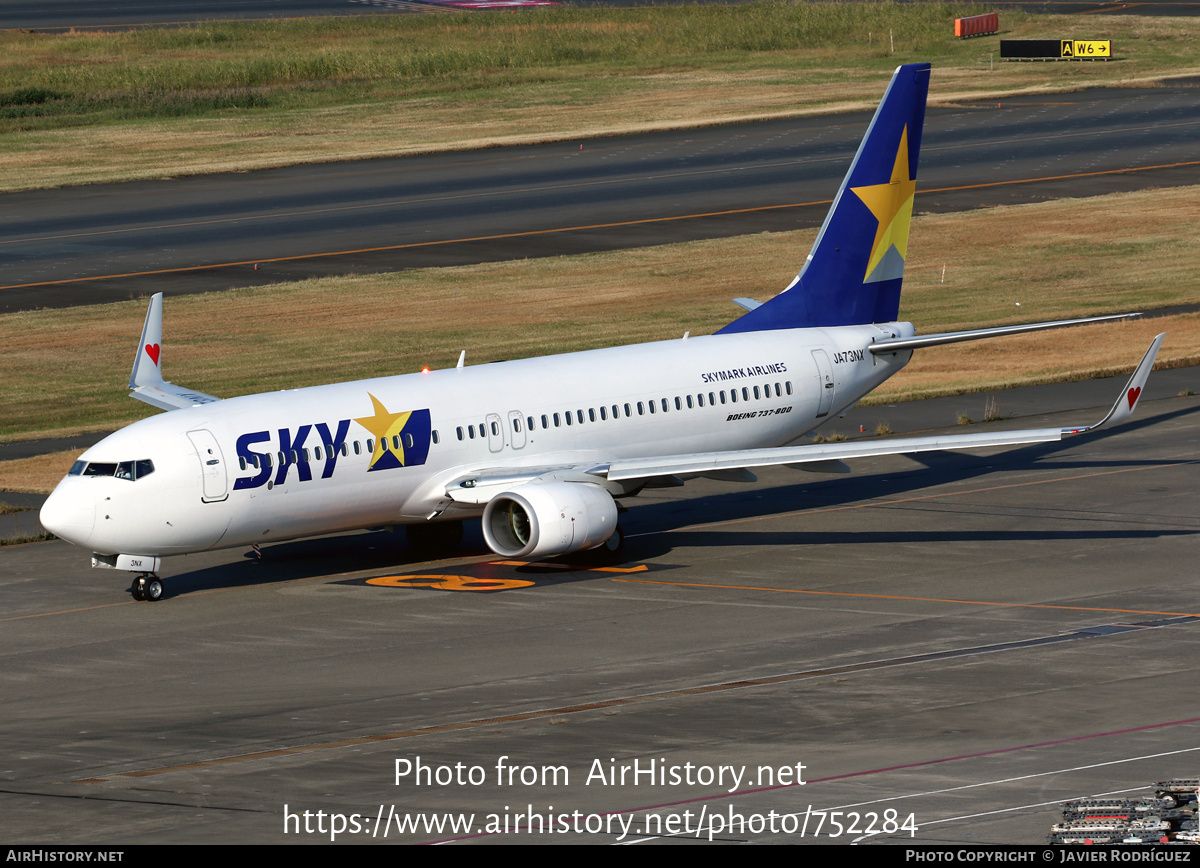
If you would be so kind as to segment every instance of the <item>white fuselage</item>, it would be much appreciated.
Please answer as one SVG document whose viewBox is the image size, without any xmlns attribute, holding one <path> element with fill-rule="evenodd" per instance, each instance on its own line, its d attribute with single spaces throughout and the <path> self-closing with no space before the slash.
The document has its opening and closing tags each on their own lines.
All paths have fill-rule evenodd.
<svg viewBox="0 0 1200 868">
<path fill-rule="evenodd" d="M 154 469 L 133 479 L 112 475 L 70 475 L 61 482 L 43 508 L 44 522 L 67 540 L 103 555 L 166 555 L 266 542 L 331 532 L 478 514 L 481 507 L 451 501 L 446 486 L 474 473 L 598 464 L 612 460 L 775 446 L 793 441 L 865 395 L 905 365 L 911 353 L 874 356 L 865 347 L 882 338 L 912 336 L 909 323 L 715 335 L 239 397 L 174 411 L 135 423 L 106 438 L 80 457 L 88 464 L 151 461 Z"/>
</svg>

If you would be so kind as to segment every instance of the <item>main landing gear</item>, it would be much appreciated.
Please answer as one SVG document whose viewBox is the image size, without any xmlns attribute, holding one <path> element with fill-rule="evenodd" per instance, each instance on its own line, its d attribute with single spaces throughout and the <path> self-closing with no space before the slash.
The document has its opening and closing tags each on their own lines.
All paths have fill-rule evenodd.
<svg viewBox="0 0 1200 868">
<path fill-rule="evenodd" d="M 164 586 L 162 580 L 153 574 L 144 574 L 134 579 L 130 588 L 130 592 L 134 600 L 154 602 L 160 600 L 164 593 Z"/>
<path fill-rule="evenodd" d="M 419 555 L 426 557 L 440 557 L 454 554 L 461 545 L 464 533 L 463 522 L 458 520 L 451 521 L 429 522 L 422 524 L 411 524 L 406 526 L 406 534 L 408 542 Z"/>
<path fill-rule="evenodd" d="M 584 564 L 601 567 L 606 566 L 612 566 L 621 562 L 624 555 L 624 533 L 619 523 L 614 529 L 613 533 L 605 543 L 593 549 L 579 553 L 576 559 Z"/>
</svg>

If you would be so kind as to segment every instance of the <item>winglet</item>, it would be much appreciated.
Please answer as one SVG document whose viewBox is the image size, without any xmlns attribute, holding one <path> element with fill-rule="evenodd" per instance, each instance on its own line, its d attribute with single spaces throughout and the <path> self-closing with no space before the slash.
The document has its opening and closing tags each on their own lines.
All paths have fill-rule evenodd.
<svg viewBox="0 0 1200 868">
<path fill-rule="evenodd" d="M 129 385 L 132 397 L 164 410 L 173 410 L 220 401 L 217 397 L 179 387 L 163 379 L 161 371 L 162 353 L 162 324 L 163 296 L 161 292 L 153 295 L 147 313 L 140 341 L 136 352 Z"/>
<path fill-rule="evenodd" d="M 1153 341 L 1107 415 L 1098 423 L 1087 427 L 1062 429 L 1063 434 L 1076 434 L 1095 430 L 1111 424 L 1119 424 L 1131 417 L 1152 369 L 1157 355 L 1165 337 L 1165 333 L 1160 333 Z"/>
<path fill-rule="evenodd" d="M 159 385 L 164 382 L 161 371 L 162 327 L 162 312 L 163 296 L 161 292 L 153 295 L 147 312 L 140 342 L 136 351 L 129 384 L 129 389 L 134 390 L 141 386 Z"/>
</svg>

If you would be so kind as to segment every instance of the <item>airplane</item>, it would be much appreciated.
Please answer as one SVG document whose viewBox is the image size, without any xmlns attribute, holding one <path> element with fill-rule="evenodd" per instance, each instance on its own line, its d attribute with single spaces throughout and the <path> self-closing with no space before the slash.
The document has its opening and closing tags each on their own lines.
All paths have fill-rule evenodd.
<svg viewBox="0 0 1200 868">
<path fill-rule="evenodd" d="M 43 505 L 40 518 L 46 530 L 93 553 L 92 566 L 137 573 L 130 589 L 135 600 L 155 601 L 164 595 L 162 557 L 369 528 L 406 525 L 410 542 L 424 550 L 447 551 L 461 541 L 464 519 L 480 518 L 487 547 L 505 558 L 537 559 L 592 551 L 617 557 L 623 540 L 616 501 L 650 487 L 674 486 L 696 477 L 751 482 L 753 468 L 780 464 L 814 472 L 848 473 L 847 458 L 1047 442 L 1123 421 L 1132 414 L 1164 336 L 1157 336 L 1108 414 L 1097 424 L 1078 427 L 790 445 L 900 371 L 918 348 L 1133 316 L 1105 316 L 917 336 L 913 324 L 897 320 L 931 65 L 898 66 L 800 272 L 783 291 L 765 303 L 735 298 L 747 312 L 710 335 L 490 364 L 452 368 L 221 400 L 163 380 L 162 293 L 151 299 L 130 379 L 131 396 L 169 412 L 130 424 L 85 451 Z"/>
</svg>

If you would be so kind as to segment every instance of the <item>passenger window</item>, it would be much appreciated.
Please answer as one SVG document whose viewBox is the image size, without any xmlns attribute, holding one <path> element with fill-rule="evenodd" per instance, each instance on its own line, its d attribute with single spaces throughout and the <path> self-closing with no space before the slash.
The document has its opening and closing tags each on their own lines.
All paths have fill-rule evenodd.
<svg viewBox="0 0 1200 868">
<path fill-rule="evenodd" d="M 361 454 L 360 442 L 356 440 L 353 443 L 354 454 L 358 455 Z M 460 427 L 459 432 L 459 438 L 462 439 L 462 430 Z"/>
<path fill-rule="evenodd" d="M 565 415 L 565 420 L 567 425 L 569 426 L 573 424 L 573 417 L 571 411 L 566 411 L 564 415 Z"/>
<path fill-rule="evenodd" d="M 756 385 L 754 388 L 754 397 L 756 400 L 760 399 L 760 388 Z"/>
<path fill-rule="evenodd" d="M 651 401 L 647 402 L 649 411 L 652 415 L 657 412 L 656 405 L 655 401 L 651 400 Z"/>
<path fill-rule="evenodd" d="M 457 437 L 461 442 L 464 438 L 464 432 L 462 426 L 457 426 Z"/>
<path fill-rule="evenodd" d="M 486 431 L 484 423 L 480 423 L 478 427 L 479 435 L 481 439 L 486 437 Z"/>
<path fill-rule="evenodd" d="M 541 418 L 541 422 L 543 430 L 548 429 L 549 425 L 548 424 L 548 418 L 546 414 L 542 414 Z"/>
<path fill-rule="evenodd" d="M 582 409 L 576 411 L 578 422 L 582 425 L 584 421 L 584 417 Z"/>
<path fill-rule="evenodd" d="M 743 387 L 741 391 L 742 391 L 742 396 L 744 401 L 749 401 L 749 391 L 748 387 Z"/>
<path fill-rule="evenodd" d="M 668 399 L 662 397 L 661 402 L 661 406 L 664 413 L 669 411 Z"/>
<path fill-rule="evenodd" d="M 367 452 L 373 455 L 375 448 L 375 443 L 372 437 L 366 440 L 366 446 Z"/>
<path fill-rule="evenodd" d="M 554 413 L 553 416 L 554 427 L 560 427 L 560 413 Z"/>
<path fill-rule="evenodd" d="M 792 385 L 790 381 L 786 381 L 785 386 L 787 395 L 792 395 Z"/>
<path fill-rule="evenodd" d="M 514 432 L 519 433 L 522 431 L 520 418 L 515 417 L 511 420 Z"/>
<path fill-rule="evenodd" d="M 404 434 L 404 444 L 406 448 L 413 448 L 415 444 L 414 437 L 410 434 Z"/>
<path fill-rule="evenodd" d="M 708 395 L 710 405 L 715 406 L 716 404 L 715 394 L 711 391 Z M 724 403 L 723 398 L 721 403 Z"/>
<path fill-rule="evenodd" d="M 246 460 L 244 456 L 239 456 L 239 464 L 241 472 L 247 470 L 247 464 Z"/>
<path fill-rule="evenodd" d="M 737 403 L 738 398 L 736 389 L 731 389 L 729 393 L 731 403 Z"/>
<path fill-rule="evenodd" d="M 535 420 L 533 416 L 529 416 L 531 417 L 527 417 L 527 430 L 531 431 L 535 430 Z"/>
<path fill-rule="evenodd" d="M 776 397 L 782 397 L 782 390 L 780 385 L 778 382 L 774 384 L 775 394 Z"/>
<path fill-rule="evenodd" d="M 431 433 L 431 437 L 432 441 L 435 445 L 440 443 L 440 436 L 438 431 L 435 428 Z"/>
<path fill-rule="evenodd" d="M 498 436 L 500 433 L 498 422 L 492 421 L 490 424 L 491 431 L 493 435 Z"/>
<path fill-rule="evenodd" d="M 270 453 L 265 453 L 263 456 L 263 460 L 266 467 L 270 469 L 273 465 L 272 456 Z"/>
<path fill-rule="evenodd" d="M 686 396 L 686 403 L 688 408 L 691 409 L 693 408 L 693 400 L 690 394 Z"/>
<path fill-rule="evenodd" d="M 602 421 L 606 421 L 608 417 L 607 414 L 607 408 L 601 405 L 600 410 L 600 418 Z"/>
<path fill-rule="evenodd" d="M 468 426 L 468 431 L 470 439 L 474 440 L 476 435 L 475 430 L 474 425 Z"/>
<path fill-rule="evenodd" d="M 630 403 L 625 403 L 624 407 L 625 417 L 632 417 L 631 407 Z"/>
<path fill-rule="evenodd" d="M 343 442 L 341 446 L 341 453 L 343 457 L 348 456 L 349 450 L 347 443 Z M 257 467 L 257 461 L 256 464 Z"/>
<path fill-rule="evenodd" d="M 322 460 L 322 451 L 321 447 L 314 447 L 314 458 L 318 461 Z"/>
<path fill-rule="evenodd" d="M 589 419 L 592 423 L 596 421 L 596 413 L 594 408 L 589 408 Z"/>
</svg>

